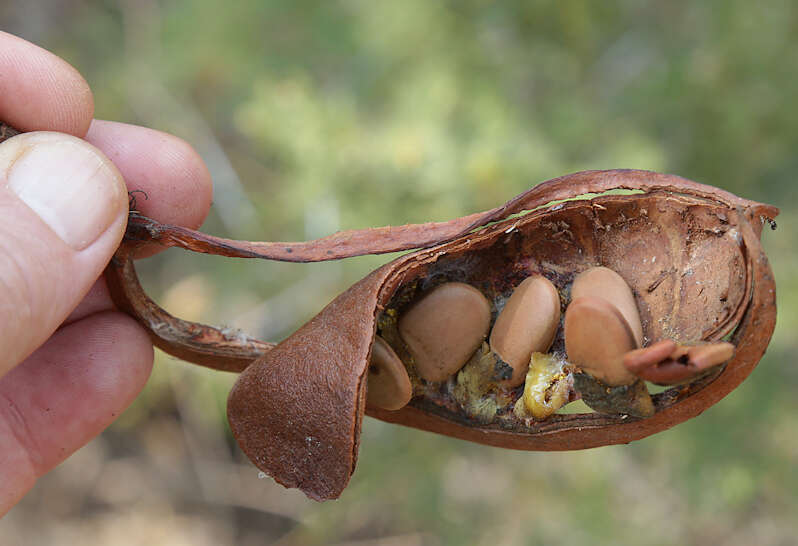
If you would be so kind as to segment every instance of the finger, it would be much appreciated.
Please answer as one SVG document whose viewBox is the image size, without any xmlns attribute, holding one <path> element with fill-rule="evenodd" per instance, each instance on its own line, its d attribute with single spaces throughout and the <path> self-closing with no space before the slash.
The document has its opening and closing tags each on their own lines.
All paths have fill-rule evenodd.
<svg viewBox="0 0 798 546">
<path fill-rule="evenodd" d="M 148 198 L 137 196 L 136 207 L 143 214 L 164 223 L 176 224 L 194 229 L 200 226 L 207 215 L 212 200 L 212 186 L 209 172 L 204 162 L 194 149 L 182 139 L 156 130 L 122 123 L 99 120 L 94 120 L 85 139 L 107 154 L 123 175 L 130 190 L 139 190 L 147 194 Z"/>
<path fill-rule="evenodd" d="M 105 153 L 115 164 L 123 175 L 129 191 L 140 190 L 143 194 L 136 193 L 136 209 L 146 216 L 164 223 L 179 225 L 193 229 L 198 228 L 207 216 L 212 201 L 212 186 L 210 174 L 204 162 L 193 148 L 180 138 L 151 129 L 115 122 L 94 120 L 85 138 Z M 153 245 L 137 256 L 150 255 L 163 248 L 159 245 Z"/>
<path fill-rule="evenodd" d="M 113 310 L 115 309 L 106 283 L 102 275 L 95 282 L 76 308 L 72 311 L 62 324 L 62 326 L 75 322 L 96 313 Z"/>
<path fill-rule="evenodd" d="M 210 207 L 212 195 L 211 177 L 203 161 L 193 148 L 183 140 L 168 134 L 146 128 L 114 122 L 94 120 L 86 139 L 105 153 L 119 169 L 126 181 L 128 190 L 142 190 L 149 198 L 137 195 L 136 208 L 144 214 L 165 223 L 180 225 L 194 229 L 202 224 Z M 69 323 L 93 313 L 115 309 L 102 276 L 95 284 L 84 299 L 65 321 Z M 138 255 L 142 257 L 160 251 L 164 247 L 154 244 Z"/>
<path fill-rule="evenodd" d="M 151 370 L 153 355 L 152 347 L 144 331 L 130 317 L 114 312 L 98 314 L 60 329 L 44 346 L 0 380 L 0 505 L 0 517 L 29 490 L 37 479 L 105 429 L 133 400 L 143 387 Z"/>
<path fill-rule="evenodd" d="M 23 131 L 48 130 L 63 132 L 82 137 L 86 134 L 93 115 L 94 105 L 91 91 L 87 83 L 75 69 L 55 55 L 16 36 L 0 31 L 0 119 Z"/>
<path fill-rule="evenodd" d="M 29 355 L 48 338 L 77 305 L 99 276 L 121 240 L 127 218 L 127 197 L 124 182 L 116 167 L 98 150 L 83 140 L 65 134 L 39 132 L 19 135 L 0 144 L 0 315 L 6 319 L 0 332 L 0 376 Z"/>
</svg>

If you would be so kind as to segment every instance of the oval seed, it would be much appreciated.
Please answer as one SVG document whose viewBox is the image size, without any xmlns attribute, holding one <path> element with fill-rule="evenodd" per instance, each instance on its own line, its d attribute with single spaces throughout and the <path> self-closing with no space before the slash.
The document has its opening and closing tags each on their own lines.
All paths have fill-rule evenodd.
<svg viewBox="0 0 798 546">
<path fill-rule="evenodd" d="M 671 355 L 675 353 L 678 345 L 672 340 L 668 339 L 664 339 L 645 348 L 636 349 L 626 354 L 623 359 L 624 366 L 635 375 L 639 375 L 646 370 L 660 363 L 673 358 Z"/>
<path fill-rule="evenodd" d="M 417 301 L 400 319 L 398 325 L 399 332 L 415 362 L 419 374 L 423 379 L 434 382 L 443 381 L 461 369 L 486 337 L 490 325 L 491 313 L 490 304 L 483 294 L 474 287 L 464 283 L 452 282 L 440 285 Z"/>
<path fill-rule="evenodd" d="M 626 353 L 636 348 L 636 343 L 633 332 L 625 319 L 617 308 L 602 298 L 583 296 L 572 301 L 566 310 L 564 322 L 564 331 L 566 351 L 569 361 L 577 365 L 592 376 L 609 386 L 629 385 L 637 379 L 623 364 L 623 358 Z"/>
<path fill-rule="evenodd" d="M 513 368 L 512 376 L 501 383 L 507 386 L 514 387 L 524 382 L 533 352 L 548 353 L 558 327 L 561 315 L 559 295 L 555 286 L 543 276 L 536 275 L 526 279 L 518 285 L 497 318 L 490 336 L 490 348 L 505 362 Z"/>
<path fill-rule="evenodd" d="M 688 356 L 688 351 L 689 347 L 685 345 L 677 345 L 669 356 L 669 360 L 681 362 L 682 364 L 686 364 L 689 358 Z"/>
<path fill-rule="evenodd" d="M 723 342 L 718 342 L 692 346 L 676 345 L 668 354 L 657 362 L 657 356 L 661 357 L 668 349 L 666 342 L 662 341 L 646 349 L 629 352 L 624 360 L 624 364 L 640 378 L 662 385 L 674 385 L 683 383 L 691 380 L 707 369 L 725 362 L 734 355 L 734 347 L 731 343 Z M 635 369 L 636 364 L 640 364 L 639 369 Z"/>
<path fill-rule="evenodd" d="M 687 351 L 689 362 L 699 370 L 703 370 L 727 361 L 733 357 L 735 348 L 733 344 L 726 342 L 713 343 L 689 347 Z"/>
<path fill-rule="evenodd" d="M 617 273 L 609 268 L 598 266 L 589 269 L 577 275 L 572 285 L 571 294 L 572 299 L 587 296 L 602 298 L 614 305 L 621 313 L 631 328 L 635 338 L 637 347 L 641 347 L 643 343 L 642 325 L 635 299 L 630 288 L 624 279 Z"/>
<path fill-rule="evenodd" d="M 405 406 L 410 400 L 412 396 L 412 386 L 406 370 L 403 363 L 386 341 L 379 336 L 375 336 L 371 356 L 370 365 L 368 370 L 367 393 L 367 406 L 390 410 L 397 410 Z"/>
</svg>

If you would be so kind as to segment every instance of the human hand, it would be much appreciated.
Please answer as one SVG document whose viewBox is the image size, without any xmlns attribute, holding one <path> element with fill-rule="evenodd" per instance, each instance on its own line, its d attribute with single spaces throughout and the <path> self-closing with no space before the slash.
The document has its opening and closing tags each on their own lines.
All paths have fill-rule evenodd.
<svg viewBox="0 0 798 546">
<path fill-rule="evenodd" d="M 0 31 L 0 119 L 21 130 L 57 132 L 27 132 L 0 144 L 0 345 L 0 516 L 7 512 L 40 477 L 102 431 L 134 400 L 149 376 L 154 354 L 148 336 L 131 318 L 115 310 L 101 274 L 121 240 L 126 225 L 129 190 L 143 190 L 151 199 L 138 201 L 137 209 L 162 222 L 197 228 L 205 218 L 211 201 L 211 179 L 203 162 L 190 146 L 174 136 L 139 127 L 93 119 L 93 98 L 87 83 L 73 68 L 54 55 L 12 35 Z"/>
</svg>

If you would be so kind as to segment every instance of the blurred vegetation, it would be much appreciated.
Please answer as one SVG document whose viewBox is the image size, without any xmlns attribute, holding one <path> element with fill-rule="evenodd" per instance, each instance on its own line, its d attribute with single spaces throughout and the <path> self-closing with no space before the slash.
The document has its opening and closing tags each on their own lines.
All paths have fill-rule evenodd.
<svg viewBox="0 0 798 546">
<path fill-rule="evenodd" d="M 778 231 L 763 234 L 778 281 L 779 322 L 774 340 L 757 370 L 737 391 L 698 418 L 635 444 L 571 453 L 524 453 L 494 449 L 367 420 L 357 472 L 340 500 L 318 505 L 259 476 L 235 449 L 225 425 L 224 402 L 232 377 L 193 368 L 161 355 L 146 393 L 104 435 L 46 478 L 4 522 L 11 543 L 40 544 L 355 544 L 794 544 L 798 533 L 798 425 L 796 350 L 798 262 L 796 251 L 798 146 L 798 5 L 787 0 L 759 3 L 736 0 L 707 2 L 410 0 L 404 2 L 244 0 L 222 4 L 211 0 L 7 0 L 0 5 L 2 27 L 57 52 L 83 72 L 95 90 L 98 117 L 138 123 L 174 133 L 193 143 L 207 160 L 216 182 L 214 211 L 203 229 L 214 234 L 254 240 L 300 240 L 352 228 L 446 219 L 495 206 L 539 181 L 582 169 L 629 167 L 671 172 L 783 208 Z M 281 339 L 386 257 L 359 258 L 338 264 L 294 265 L 221 260 L 169 251 L 140 267 L 149 291 L 177 315 L 239 327 L 262 338 Z"/>
</svg>

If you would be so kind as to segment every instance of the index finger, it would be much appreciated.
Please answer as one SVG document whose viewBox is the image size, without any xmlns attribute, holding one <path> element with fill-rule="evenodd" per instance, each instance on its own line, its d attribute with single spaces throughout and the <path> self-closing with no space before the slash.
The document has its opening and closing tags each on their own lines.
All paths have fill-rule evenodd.
<svg viewBox="0 0 798 546">
<path fill-rule="evenodd" d="M 93 116 L 94 102 L 89 85 L 71 65 L 48 51 L 13 35 L 0 31 L 0 119 L 23 131 L 48 130 L 71 134 L 82 138 L 86 135 Z"/>
</svg>

